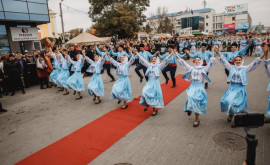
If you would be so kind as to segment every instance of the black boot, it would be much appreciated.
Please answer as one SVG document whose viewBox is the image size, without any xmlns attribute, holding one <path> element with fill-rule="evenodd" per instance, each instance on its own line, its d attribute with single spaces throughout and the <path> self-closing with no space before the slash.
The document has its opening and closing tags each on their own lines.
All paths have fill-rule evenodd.
<svg viewBox="0 0 270 165">
<path fill-rule="evenodd" d="M 172 88 L 175 88 L 176 86 L 176 80 L 174 79 L 172 80 L 173 82 Z"/>
<path fill-rule="evenodd" d="M 208 89 L 208 83 L 205 83 L 205 89 Z"/>
</svg>

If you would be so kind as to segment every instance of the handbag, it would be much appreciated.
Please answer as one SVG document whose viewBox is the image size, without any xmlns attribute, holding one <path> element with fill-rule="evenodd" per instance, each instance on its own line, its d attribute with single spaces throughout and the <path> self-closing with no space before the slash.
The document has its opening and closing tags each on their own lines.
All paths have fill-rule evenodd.
<svg viewBox="0 0 270 165">
<path fill-rule="evenodd" d="M 36 67 L 39 69 L 44 69 L 43 65 L 42 64 L 39 59 L 38 59 L 36 63 Z"/>
</svg>

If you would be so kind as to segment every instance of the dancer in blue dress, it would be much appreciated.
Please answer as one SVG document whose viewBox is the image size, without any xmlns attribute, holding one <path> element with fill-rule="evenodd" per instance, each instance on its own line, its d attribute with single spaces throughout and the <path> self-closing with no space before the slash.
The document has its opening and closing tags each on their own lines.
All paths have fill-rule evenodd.
<svg viewBox="0 0 270 165">
<path fill-rule="evenodd" d="M 152 116 L 156 115 L 158 111 L 157 112 L 156 108 L 164 108 L 164 104 L 163 100 L 162 91 L 160 85 L 159 79 L 160 73 L 161 73 L 163 68 L 169 64 L 169 59 L 175 52 L 176 54 L 176 50 L 171 52 L 170 55 L 165 58 L 162 62 L 162 63 L 157 62 L 157 57 L 155 56 L 150 59 L 151 63 L 150 63 L 135 50 L 136 55 L 137 54 L 140 59 L 141 64 L 145 66 L 147 68 L 146 73 L 146 77 L 147 75 L 149 79 L 145 85 L 143 89 L 141 98 L 139 103 L 145 106 L 144 111 L 147 111 L 148 107 L 153 107 L 153 112 Z"/>
<path fill-rule="evenodd" d="M 93 75 L 88 85 L 88 92 L 90 96 L 94 96 L 93 101 L 96 101 L 95 104 L 99 104 L 101 101 L 100 97 L 103 97 L 104 95 L 104 87 L 102 79 L 101 74 L 100 75 L 104 63 L 105 61 L 106 54 L 108 54 L 108 52 L 102 57 L 100 57 L 97 55 L 94 56 L 94 61 L 92 61 L 89 57 L 85 56 L 84 51 L 83 53 L 85 60 L 90 64 L 91 64 L 87 70 L 87 72 L 93 73 Z"/>
<path fill-rule="evenodd" d="M 56 84 L 56 80 L 59 74 L 61 68 L 61 64 L 58 59 L 57 56 L 61 55 L 60 54 L 60 53 L 57 47 L 55 47 L 52 49 L 51 56 L 53 58 L 54 64 L 54 68 L 55 68 L 51 73 L 49 79 L 49 81 L 55 84 Z"/>
<path fill-rule="evenodd" d="M 63 64 L 65 60 L 65 59 L 61 53 L 60 53 L 58 54 L 57 55 L 58 70 L 58 74 L 54 81 L 57 86 L 59 89 L 58 91 L 63 91 L 64 89 L 64 88 L 60 82 L 59 79 L 60 75 L 64 72 L 65 72 L 64 67 L 63 69 Z"/>
<path fill-rule="evenodd" d="M 120 62 L 115 61 L 114 59 L 107 55 L 110 59 L 112 64 L 116 67 L 116 75 L 120 76 L 119 77 L 119 78 L 114 84 L 112 88 L 111 97 L 111 99 L 118 99 L 118 104 L 122 103 L 120 102 L 123 101 L 124 103 L 124 104 L 121 108 L 121 109 L 125 109 L 128 107 L 128 103 L 126 102 L 130 102 L 132 99 L 132 93 L 130 81 L 128 77 L 130 67 L 135 60 L 134 53 L 132 56 L 130 60 L 128 62 L 126 59 L 126 55 L 122 54 L 124 55 L 119 56 L 119 58 Z"/>
<path fill-rule="evenodd" d="M 188 50 L 185 51 L 187 52 L 183 55 L 189 55 L 190 58 L 195 59 L 199 57 L 203 62 L 203 66 L 205 66 L 209 63 L 210 59 L 212 56 L 212 52 L 211 52 L 207 50 L 206 51 L 207 44 L 203 43 L 201 47 L 201 51 L 198 52 L 194 55 L 190 54 Z M 208 83 L 206 81 L 205 83 L 205 89 L 209 88 L 208 87 Z M 207 75 L 209 74 L 207 71 Z"/>
<path fill-rule="evenodd" d="M 207 74 L 212 68 L 215 65 L 216 61 L 214 57 L 214 49 L 212 49 L 212 56 L 206 66 L 203 66 L 203 60 L 199 57 L 196 58 L 194 62 L 196 66 L 191 66 L 184 60 L 177 56 L 180 64 L 187 72 L 183 77 L 183 79 L 187 79 L 186 80 L 191 82 L 190 86 L 187 90 L 187 102 L 186 100 L 184 111 L 187 112 L 187 113 L 189 117 L 193 111 L 195 114 L 195 121 L 192 127 L 196 127 L 200 124 L 199 115 L 204 114 L 206 114 L 207 99 L 207 95 L 203 84 L 205 82 L 211 82 L 207 75 Z"/>
<path fill-rule="evenodd" d="M 183 54 L 183 50 L 185 46 L 185 44 L 181 38 L 179 45 L 179 53 L 182 54 Z"/>
<path fill-rule="evenodd" d="M 227 60 L 220 52 L 218 48 L 216 48 L 221 64 L 229 71 L 229 74 L 227 80 L 231 84 L 224 94 L 221 99 L 221 111 L 226 113 L 228 115 L 227 122 L 231 123 L 234 114 L 237 114 L 242 112 L 242 111 L 247 109 L 247 99 L 246 86 L 248 82 L 247 77 L 247 73 L 252 71 L 256 69 L 256 67 L 261 63 L 261 59 L 265 56 L 264 55 L 263 53 L 259 58 L 257 58 L 250 64 L 246 66 L 243 66 L 243 63 L 242 56 L 237 56 L 235 59 L 234 65 L 231 65 Z M 233 123 L 232 126 L 233 128 Z"/>
<path fill-rule="evenodd" d="M 191 43 L 190 42 L 191 47 L 190 51 L 191 49 L 190 53 L 191 51 L 191 54 L 195 54 L 197 52 L 196 43 L 193 39 Z"/>
<path fill-rule="evenodd" d="M 67 57 L 68 57 L 68 52 L 65 48 L 63 51 L 63 55 L 66 57 L 60 60 L 62 60 L 62 68 L 61 72 L 58 77 L 56 81 L 58 85 L 60 85 L 63 89 L 64 87 L 64 91 L 63 95 L 68 95 L 69 93 L 69 86 L 67 85 L 67 81 L 70 76 L 69 68 L 70 64 Z"/>
<path fill-rule="evenodd" d="M 264 49 L 265 58 L 265 62 L 264 63 L 266 72 L 269 78 L 270 76 L 270 59 L 268 57 L 268 47 L 266 44 L 263 49 Z M 269 103 L 267 109 L 266 115 L 269 116 L 270 114 L 270 96 L 269 94 L 268 99 Z M 267 90 L 270 91 L 270 80 L 268 84 Z"/>
<path fill-rule="evenodd" d="M 72 64 L 75 72 L 69 77 L 67 81 L 67 85 L 72 89 L 78 93 L 78 97 L 77 95 L 76 100 L 82 99 L 82 97 L 81 92 L 85 91 L 85 88 L 83 78 L 81 72 L 81 70 L 83 66 L 83 60 L 84 62 L 83 56 L 79 54 L 75 56 L 77 60 L 78 61 L 75 61 L 71 60 L 70 56 L 67 57 L 69 62 Z"/>
<path fill-rule="evenodd" d="M 262 46 L 260 45 L 262 45 L 262 41 L 261 38 L 258 38 L 256 42 L 255 40 L 255 46 L 256 44 L 255 51 L 255 56 L 261 56 L 259 55 L 263 54 Z"/>
</svg>

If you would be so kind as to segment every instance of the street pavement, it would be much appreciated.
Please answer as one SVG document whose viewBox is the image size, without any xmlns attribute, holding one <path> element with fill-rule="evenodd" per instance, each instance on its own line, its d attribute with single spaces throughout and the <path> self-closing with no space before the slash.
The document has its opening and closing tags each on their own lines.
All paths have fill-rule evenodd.
<svg viewBox="0 0 270 165">
<path fill-rule="evenodd" d="M 160 110 L 157 116 L 149 118 L 125 136 L 90 163 L 90 165 L 111 165 L 119 163 L 129 163 L 135 165 L 241 165 L 246 156 L 246 144 L 240 144 L 241 140 L 245 140 L 245 133 L 243 128 L 231 128 L 229 123 L 226 122 L 227 116 L 220 112 L 220 101 L 221 97 L 227 88 L 226 77 L 223 67 L 217 59 L 217 64 L 210 72 L 209 76 L 212 81 L 207 90 L 208 99 L 207 114 L 200 116 L 200 126 L 196 128 L 192 127 L 194 120 L 194 113 L 189 118 L 183 111 L 186 98 L 186 93 L 185 91 L 168 104 L 164 109 Z M 13 164 L 73 132 L 119 106 L 116 100 L 110 100 L 110 94 L 113 83 L 109 82 L 111 80 L 105 71 L 102 76 L 105 88 L 105 96 L 100 104 L 96 106 L 90 97 L 87 92 L 83 92 L 83 100 L 75 100 L 76 96 L 72 95 L 72 90 L 68 96 L 64 96 L 55 88 L 40 90 L 38 86 L 27 89 L 24 96 L 18 91 L 15 96 L 6 96 L 0 100 L 3 106 L 9 112 L 0 114 L 0 165 L 7 165 Z M 267 76 L 262 62 L 260 66 L 254 71 L 248 74 L 247 96 L 248 102 L 248 110 L 265 113 L 268 103 L 267 98 L 269 93 L 266 90 L 269 78 Z M 270 124 L 264 126 L 252 129 L 258 140 L 256 163 L 258 165 L 266 165 L 270 164 Z M 241 136 L 239 141 L 231 139 L 230 137 L 225 137 L 223 143 L 236 146 L 240 145 L 239 149 L 233 150 L 222 147 L 213 140 L 216 135 L 224 132 L 237 134 Z M 145 79 L 141 84 L 134 70 L 135 66 L 131 66 L 130 77 L 133 93 L 133 97 L 139 96 L 145 83 Z M 255 57 L 244 57 L 245 64 L 249 64 Z M 186 72 L 178 65 L 177 74 L 182 74 Z M 86 88 L 91 77 L 85 77 L 84 80 Z M 160 82 L 165 82 L 164 76 L 160 76 Z M 114 69 L 111 73 L 115 73 Z"/>
</svg>

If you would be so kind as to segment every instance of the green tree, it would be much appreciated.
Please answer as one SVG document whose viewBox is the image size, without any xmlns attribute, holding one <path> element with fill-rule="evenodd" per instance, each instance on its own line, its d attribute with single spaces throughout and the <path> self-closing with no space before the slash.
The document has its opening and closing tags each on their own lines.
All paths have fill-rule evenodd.
<svg viewBox="0 0 270 165">
<path fill-rule="evenodd" d="M 109 0 L 111 1 L 103 0 L 88 0 L 91 5 L 89 15 L 92 20 L 95 24 L 93 26 L 96 30 L 97 36 L 111 36 L 117 34 L 119 38 L 123 38 L 133 36 L 134 32 L 138 32 L 143 22 L 145 22 L 146 17 L 143 13 L 149 5 L 149 0 Z"/>
<path fill-rule="evenodd" d="M 73 29 L 69 31 L 70 35 L 70 39 L 71 39 L 77 36 L 83 32 L 83 28 L 75 28 L 77 29 Z"/>
</svg>

